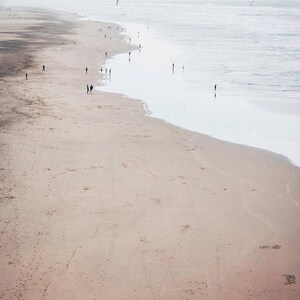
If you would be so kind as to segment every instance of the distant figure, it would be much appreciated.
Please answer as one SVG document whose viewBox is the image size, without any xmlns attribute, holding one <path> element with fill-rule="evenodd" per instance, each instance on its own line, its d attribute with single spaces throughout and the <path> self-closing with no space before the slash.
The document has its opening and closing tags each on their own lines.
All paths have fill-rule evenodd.
<svg viewBox="0 0 300 300">
<path fill-rule="evenodd" d="M 86 70 L 85 68 L 86 71 L 86 75 L 88 72 L 88 68 L 86 66 Z"/>
<path fill-rule="evenodd" d="M 101 68 L 101 74 L 103 72 L 103 68 Z"/>
<path fill-rule="evenodd" d="M 173 62 L 172 67 L 172 72 L 174 73 L 175 64 Z"/>
<path fill-rule="evenodd" d="M 131 43 L 131 38 L 129 38 L 129 42 Z"/>
<path fill-rule="evenodd" d="M 111 76 L 111 69 L 109 69 L 109 76 Z"/>
<path fill-rule="evenodd" d="M 116 4 L 118 7 L 119 1 L 119 0 L 116 0 Z"/>
<path fill-rule="evenodd" d="M 138 37 L 140 37 L 140 32 L 138 32 Z"/>
<path fill-rule="evenodd" d="M 183 73 L 185 69 L 185 68 L 184 64 L 182 67 Z"/>
<path fill-rule="evenodd" d="M 142 44 L 139 44 L 139 48 L 140 50 L 142 46 L 140 45 Z"/>
<path fill-rule="evenodd" d="M 105 52 L 105 56 L 107 59 L 107 52 Z"/>
<path fill-rule="evenodd" d="M 87 95 L 89 92 L 89 85 L 87 85 Z"/>
<path fill-rule="evenodd" d="M 106 33 L 104 37 L 106 38 Z"/>
<path fill-rule="evenodd" d="M 43 71 L 45 71 L 45 65 L 43 65 L 42 68 Z"/>
<path fill-rule="evenodd" d="M 107 75 L 107 67 L 105 70 L 105 74 Z"/>
<path fill-rule="evenodd" d="M 131 52 L 129 52 L 129 58 L 131 56 Z"/>
<path fill-rule="evenodd" d="M 28 73 L 25 74 L 26 80 L 28 80 Z"/>
<path fill-rule="evenodd" d="M 217 84 L 215 84 L 214 89 L 216 93 L 217 88 Z"/>
<path fill-rule="evenodd" d="M 90 88 L 90 93 L 92 93 L 93 89 L 93 85 L 91 83 Z"/>
</svg>

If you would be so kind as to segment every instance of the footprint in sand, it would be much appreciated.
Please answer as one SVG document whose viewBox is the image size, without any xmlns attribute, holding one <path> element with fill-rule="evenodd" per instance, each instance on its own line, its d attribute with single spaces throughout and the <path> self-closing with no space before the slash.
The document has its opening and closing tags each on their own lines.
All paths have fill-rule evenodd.
<svg viewBox="0 0 300 300">
<path fill-rule="evenodd" d="M 194 281 L 190 281 L 185 284 L 185 288 L 182 290 L 184 294 L 191 295 L 191 296 L 197 294 L 208 287 L 207 283 L 203 282 Z"/>
<path fill-rule="evenodd" d="M 161 203 L 161 200 L 158 198 L 151 197 L 150 199 L 156 203 L 159 204 Z"/>
</svg>

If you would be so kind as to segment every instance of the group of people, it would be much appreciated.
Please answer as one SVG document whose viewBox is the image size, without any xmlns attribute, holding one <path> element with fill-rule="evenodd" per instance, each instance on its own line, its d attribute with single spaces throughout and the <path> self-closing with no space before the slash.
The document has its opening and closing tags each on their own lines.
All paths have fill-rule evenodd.
<svg viewBox="0 0 300 300">
<path fill-rule="evenodd" d="M 90 85 L 87 84 L 87 94 L 92 93 L 92 92 L 94 88 L 92 84 Z M 85 72 L 86 70 L 86 74 L 88 74 L 88 67 L 86 67 Z"/>
<path fill-rule="evenodd" d="M 87 85 L 87 94 L 92 93 L 92 92 L 94 88 L 92 84 L 90 85 L 91 86 Z"/>
<path fill-rule="evenodd" d="M 25 75 L 25 79 L 28 80 L 28 74 L 26 71 Z M 42 71 L 45 71 L 45 65 L 42 66 Z"/>
<path fill-rule="evenodd" d="M 217 84 L 215 84 L 214 87 L 214 97 L 216 97 L 217 91 Z M 175 65 L 176 64 L 172 63 L 172 71 L 173 75 L 175 71 Z M 184 64 L 182 67 L 183 73 L 185 69 L 185 68 Z M 130 53 L 129 51 L 129 55 L 130 57 Z"/>
</svg>

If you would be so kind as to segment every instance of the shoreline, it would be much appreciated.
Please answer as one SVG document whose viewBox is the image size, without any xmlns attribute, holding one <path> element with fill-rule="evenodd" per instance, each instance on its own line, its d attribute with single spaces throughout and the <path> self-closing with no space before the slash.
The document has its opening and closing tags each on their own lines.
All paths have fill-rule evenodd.
<svg viewBox="0 0 300 300">
<path fill-rule="evenodd" d="M 189 80 L 196 80 L 190 65 L 186 64 L 185 75 L 181 77 L 181 70 L 177 69 L 175 73 L 176 80 L 170 77 L 160 84 L 159 80 L 155 81 L 155 77 L 163 80 L 170 70 L 164 65 L 158 51 L 152 55 L 153 42 L 157 49 L 163 40 L 156 32 L 148 37 L 146 32 L 141 32 L 141 38 L 146 38 L 139 40 L 135 34 L 139 29 L 139 22 L 130 30 L 137 44 L 141 42 L 144 46 L 141 54 L 136 54 L 130 66 L 126 64 L 126 55 L 118 55 L 114 60 L 107 64 L 123 74 L 101 91 L 115 92 L 127 95 L 128 97 L 141 99 L 149 105 L 154 113 L 155 117 L 166 120 L 170 123 L 196 132 L 205 134 L 221 140 L 266 150 L 286 156 L 295 166 L 300 166 L 299 153 L 298 149 L 300 141 L 297 141 L 299 137 L 293 128 L 300 128 L 296 113 L 290 115 L 286 112 L 281 115 L 276 105 L 277 101 L 284 102 L 282 98 L 278 100 L 276 96 L 260 94 L 262 90 L 254 92 L 255 84 L 250 92 L 241 95 L 240 86 L 236 86 L 236 93 L 225 85 L 227 80 L 218 82 L 219 92 L 216 102 L 213 98 L 213 94 L 204 89 L 197 92 L 197 97 L 194 92 L 188 92 L 186 97 L 190 101 L 185 101 L 184 92 L 180 94 L 180 90 L 185 91 L 196 87 Z M 147 69 L 147 61 L 152 59 L 154 56 L 160 66 L 155 73 L 151 68 Z M 147 87 L 147 81 L 137 80 L 144 77 L 154 84 L 159 92 L 144 92 Z M 136 82 L 134 86 L 129 83 L 129 89 L 122 79 L 125 75 L 132 79 Z M 158 99 L 163 90 L 165 97 L 161 101 L 161 107 Z M 255 124 L 251 124 L 252 120 L 248 115 L 256 115 Z M 179 69 L 179 62 L 175 58 L 175 64 Z M 199 72 L 199 84 L 203 81 Z M 162 86 L 167 83 L 164 92 Z M 296 106 L 294 111 L 299 111 Z M 163 48 L 162 53 L 167 52 Z M 276 107 L 273 112 L 272 106 Z"/>
<path fill-rule="evenodd" d="M 1 186 L 1 267 L 4 275 L 0 279 L 0 296 L 4 299 L 128 299 L 239 299 L 244 298 L 267 299 L 291 299 L 300 295 L 299 276 L 299 220 L 300 170 L 284 160 L 262 150 L 219 140 L 174 126 L 159 119 L 148 117 L 142 101 L 117 94 L 101 92 L 86 96 L 85 85 L 99 80 L 98 66 L 105 61 L 105 51 L 111 54 L 129 50 L 112 23 L 111 41 L 100 40 L 98 27 L 110 26 L 105 23 L 78 21 L 73 14 L 59 13 L 59 19 L 72 21 L 72 32 L 61 30 L 63 43 L 37 50 L 27 83 L 21 75 L 6 77 L 0 84 L 10 83 L 10 91 L 20 112 L 31 116 L 18 119 L 5 129 L 0 128 L 1 152 L 5 158 L 0 164 Z M 36 13 L 31 13 L 30 21 L 40 19 Z M 46 72 L 41 71 L 41 64 L 46 64 Z M 83 70 L 89 66 L 88 74 Z"/>
</svg>

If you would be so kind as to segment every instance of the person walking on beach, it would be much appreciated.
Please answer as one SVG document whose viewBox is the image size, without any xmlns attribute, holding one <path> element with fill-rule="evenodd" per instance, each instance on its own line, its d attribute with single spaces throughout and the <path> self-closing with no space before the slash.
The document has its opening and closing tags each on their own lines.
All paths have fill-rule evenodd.
<svg viewBox="0 0 300 300">
<path fill-rule="evenodd" d="M 90 93 L 92 93 L 93 89 L 93 85 L 91 83 L 90 88 Z"/>
<path fill-rule="evenodd" d="M 107 52 L 105 52 L 105 56 L 107 59 Z"/>
<path fill-rule="evenodd" d="M 28 73 L 26 71 L 25 78 L 26 76 L 26 82 L 28 79 Z"/>
<path fill-rule="evenodd" d="M 216 83 L 214 87 L 215 92 L 215 94 L 217 89 L 217 85 Z"/>
<path fill-rule="evenodd" d="M 87 85 L 87 95 L 89 92 L 89 85 Z"/>
<path fill-rule="evenodd" d="M 88 68 L 86 66 L 86 70 L 85 68 L 86 71 L 86 75 L 88 72 Z"/>
<path fill-rule="evenodd" d="M 175 64 L 173 62 L 172 67 L 172 71 L 174 75 L 174 72 Z"/>
<path fill-rule="evenodd" d="M 42 68 L 43 71 L 45 71 L 45 65 L 43 65 Z"/>
</svg>

